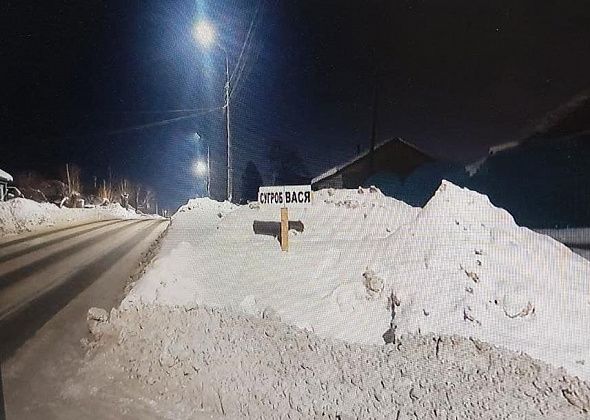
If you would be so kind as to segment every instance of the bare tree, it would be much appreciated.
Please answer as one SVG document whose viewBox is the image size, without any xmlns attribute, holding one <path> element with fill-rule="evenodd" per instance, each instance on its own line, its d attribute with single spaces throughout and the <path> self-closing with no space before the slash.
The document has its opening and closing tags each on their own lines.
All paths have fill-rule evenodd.
<svg viewBox="0 0 590 420">
<path fill-rule="evenodd" d="M 81 169 L 78 165 L 69 163 L 65 165 L 65 166 L 61 174 L 61 177 L 68 187 L 68 191 L 67 192 L 68 196 L 79 195 L 81 194 L 83 189 L 81 179 Z"/>
<path fill-rule="evenodd" d="M 114 200 L 114 192 L 110 185 L 110 183 L 107 183 L 104 179 L 103 182 L 98 191 L 98 193 L 99 197 L 108 202 L 113 202 Z"/>
</svg>

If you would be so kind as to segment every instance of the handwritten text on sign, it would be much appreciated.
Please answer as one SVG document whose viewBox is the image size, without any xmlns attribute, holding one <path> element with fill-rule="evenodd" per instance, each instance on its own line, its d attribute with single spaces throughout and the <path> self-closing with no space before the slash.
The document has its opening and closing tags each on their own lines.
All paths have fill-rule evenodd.
<svg viewBox="0 0 590 420">
<path fill-rule="evenodd" d="M 313 196 L 310 185 L 301 185 L 297 186 L 280 186 L 260 187 L 258 194 L 258 201 L 260 205 L 268 206 L 287 207 L 303 207 L 311 205 Z"/>
</svg>

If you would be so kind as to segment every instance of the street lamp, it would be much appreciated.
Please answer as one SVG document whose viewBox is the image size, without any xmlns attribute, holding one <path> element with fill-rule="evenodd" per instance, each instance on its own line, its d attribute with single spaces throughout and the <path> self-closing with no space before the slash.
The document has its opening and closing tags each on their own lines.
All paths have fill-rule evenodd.
<svg viewBox="0 0 590 420">
<path fill-rule="evenodd" d="M 207 149 L 207 158 L 206 162 L 199 160 L 193 163 L 193 168 L 192 166 L 193 173 L 197 176 L 202 176 L 206 175 L 206 188 L 207 196 L 211 198 L 210 189 L 210 182 L 211 178 L 210 165 L 210 152 L 209 143 L 205 142 Z M 195 133 L 194 136 L 195 141 L 199 141 L 203 138 L 197 133 Z"/>
<path fill-rule="evenodd" d="M 193 28 L 193 36 L 196 41 L 204 47 L 208 48 L 214 45 L 221 49 L 223 51 L 225 58 L 225 71 L 226 81 L 224 91 L 224 97 L 225 101 L 224 105 L 226 125 L 227 143 L 227 200 L 231 202 L 233 194 L 233 172 L 231 154 L 230 110 L 230 86 L 229 63 L 229 57 L 226 49 L 216 41 L 216 33 L 215 29 L 211 23 L 205 20 L 197 21 Z"/>
<path fill-rule="evenodd" d="M 212 25 L 207 21 L 202 20 L 196 23 L 193 28 L 193 36 L 197 41 L 199 43 L 205 47 L 210 47 L 215 41 L 215 31 Z"/>
</svg>

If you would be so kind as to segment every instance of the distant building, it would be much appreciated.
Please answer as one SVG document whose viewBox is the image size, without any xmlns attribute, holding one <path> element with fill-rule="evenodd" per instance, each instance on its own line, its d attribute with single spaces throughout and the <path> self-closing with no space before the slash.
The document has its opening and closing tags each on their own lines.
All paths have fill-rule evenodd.
<svg viewBox="0 0 590 420">
<path fill-rule="evenodd" d="M 586 227 L 590 225 L 590 93 L 584 92 L 544 116 L 531 134 L 525 136 L 517 142 L 506 143 L 491 147 L 489 155 L 467 166 L 470 177 L 462 185 L 487 195 L 494 205 L 504 208 L 510 212 L 518 224 L 533 228 L 549 228 Z"/>
<path fill-rule="evenodd" d="M 11 175 L 4 171 L 0 169 L 0 201 L 2 201 L 6 200 L 8 192 L 8 183 L 12 182 L 13 181 L 13 177 Z"/>
<path fill-rule="evenodd" d="M 433 158 L 404 140 L 399 138 L 389 139 L 377 145 L 373 151 L 368 150 L 349 161 L 333 168 L 316 177 L 312 181 L 312 187 L 316 190 L 326 188 L 355 188 L 362 185 L 370 178 L 379 173 L 392 173 L 404 178 L 420 165 L 434 162 Z"/>
</svg>

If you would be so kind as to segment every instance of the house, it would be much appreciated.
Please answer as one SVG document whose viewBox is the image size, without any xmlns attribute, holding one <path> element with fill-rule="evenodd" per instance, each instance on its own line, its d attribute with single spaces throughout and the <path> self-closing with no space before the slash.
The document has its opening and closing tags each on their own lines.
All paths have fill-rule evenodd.
<svg viewBox="0 0 590 420">
<path fill-rule="evenodd" d="M 509 211 L 518 224 L 533 228 L 551 228 L 586 227 L 590 225 L 590 186 L 589 182 L 590 168 L 590 94 L 584 92 L 545 116 L 532 133 L 515 142 L 507 143 L 490 148 L 489 155 L 468 166 L 469 178 L 461 185 L 487 195 L 493 204 Z"/>
<path fill-rule="evenodd" d="M 373 150 L 369 149 L 345 163 L 330 169 L 312 180 L 312 188 L 316 190 L 326 188 L 355 188 L 365 184 L 368 179 L 380 173 L 391 173 L 403 178 L 408 175 L 421 164 L 434 162 L 433 158 L 398 136 L 380 143 Z"/>
<path fill-rule="evenodd" d="M 13 177 L 11 175 L 4 171 L 0 169 L 0 201 L 4 201 L 7 199 L 8 191 L 8 184 L 13 181 Z"/>
</svg>

